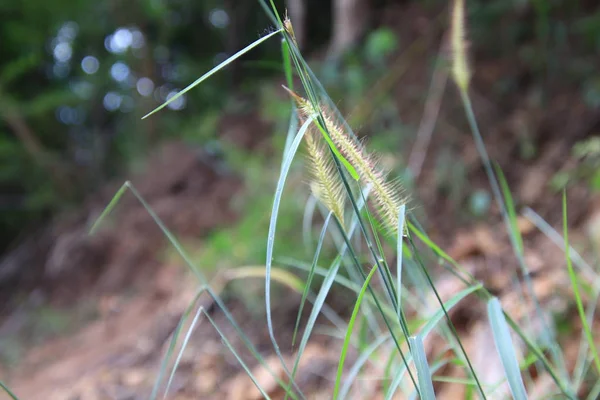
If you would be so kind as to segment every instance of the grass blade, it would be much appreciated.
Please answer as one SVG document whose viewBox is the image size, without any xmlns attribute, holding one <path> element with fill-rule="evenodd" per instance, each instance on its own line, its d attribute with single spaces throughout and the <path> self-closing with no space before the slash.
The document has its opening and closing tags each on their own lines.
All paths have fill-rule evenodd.
<svg viewBox="0 0 600 400">
<path fill-rule="evenodd" d="M 373 340 L 369 345 L 360 355 L 357 359 L 354 364 L 349 370 L 343 386 L 341 388 L 339 392 L 339 398 L 344 399 L 347 397 L 348 392 L 349 392 L 353 382 L 363 366 L 377 349 L 389 340 L 391 339 L 391 335 L 387 334 L 383 334 L 385 335 L 380 335 L 377 339 Z M 396 354 L 392 352 L 392 354 Z"/>
<path fill-rule="evenodd" d="M 397 245 L 396 249 L 397 265 L 397 280 L 396 284 L 398 308 L 398 318 L 401 318 L 401 302 L 402 280 L 402 272 L 403 250 L 403 237 L 405 229 L 404 225 L 405 219 L 405 215 L 406 207 L 404 204 L 399 208 L 398 219 L 398 226 Z"/>
<path fill-rule="evenodd" d="M 225 276 L 230 280 L 237 280 L 247 278 L 260 278 L 264 279 L 266 270 L 264 266 L 244 266 L 242 267 L 236 267 L 227 271 Z M 272 268 L 272 279 L 282 284 L 299 293 L 303 292 L 305 285 L 302 281 L 293 274 L 281 268 Z"/>
<path fill-rule="evenodd" d="M 596 370 L 600 375 L 600 360 L 590 327 L 587 320 L 578 283 L 578 279 L 572 264 L 570 253 L 570 248 L 568 236 L 567 209 L 566 191 L 563 191 L 562 205 L 563 215 L 563 234 L 565 242 L 565 254 L 567 265 L 568 273 L 573 290 L 579 316 L 593 357 Z"/>
<path fill-rule="evenodd" d="M 182 315 L 178 324 L 173 333 L 167 352 L 163 358 L 162 362 L 149 399 L 154 400 L 157 398 L 159 388 L 165 374 L 169 360 L 174 351 L 179 336 L 183 327 L 199 297 L 204 293 L 205 289 L 204 287 L 199 290 Z"/>
<path fill-rule="evenodd" d="M 129 182 L 125 182 L 113 197 L 107 206 L 96 220 L 90 229 L 88 234 L 92 235 L 96 232 L 100 225 L 117 204 L 122 196 L 125 192 L 129 186 Z"/>
<path fill-rule="evenodd" d="M 12 400 L 19 400 L 17 396 L 0 380 L 0 388 L 3 389 Z"/>
<path fill-rule="evenodd" d="M 236 53 L 219 64 L 202 76 L 155 109 L 144 116 L 142 120 L 159 111 L 192 89 L 235 60 L 270 38 L 281 32 L 283 28 L 280 28 L 257 40 Z"/>
<path fill-rule="evenodd" d="M 308 250 L 311 246 L 312 238 L 312 223 L 318 200 L 315 196 L 311 195 L 308 198 L 304 209 L 302 227 L 302 234 L 304 247 Z"/>
<path fill-rule="evenodd" d="M 293 91 L 294 90 L 293 73 L 292 65 L 291 61 L 290 50 L 288 42 L 284 39 L 282 42 L 282 50 L 283 64 L 286 81 L 288 88 Z M 292 103 L 296 103 L 293 101 L 292 99 Z"/>
<path fill-rule="evenodd" d="M 445 314 L 442 308 L 439 308 L 432 316 L 427 318 L 427 322 L 420 330 L 419 334 L 424 340 L 428 335 L 437 325 L 440 321 L 444 318 Z M 447 313 L 463 299 L 467 296 L 483 288 L 482 284 L 478 284 L 463 290 L 444 303 L 444 306 Z M 391 400 L 402 380 L 406 371 L 406 365 L 401 365 L 399 371 L 395 374 L 395 378 L 390 385 L 385 400 Z M 406 357 L 412 359 L 412 355 L 410 354 Z"/>
<path fill-rule="evenodd" d="M 418 381 L 422 400 L 435 400 L 435 393 L 433 387 L 431 373 L 427 360 L 423 343 L 423 339 L 421 335 L 416 335 L 418 336 L 409 338 L 412 344 L 411 351 L 417 371 Z"/>
<path fill-rule="evenodd" d="M 359 293 L 350 319 L 340 356 L 336 378 L 334 389 L 333 398 L 337 399 L 338 397 L 341 379 L 348 348 L 350 343 L 350 339 L 352 335 L 352 331 L 361 306 L 364 295 L 377 268 L 376 264 L 370 272 L 367 277 Z"/>
<path fill-rule="evenodd" d="M 274 333 L 271 311 L 271 293 L 270 289 L 271 281 L 271 273 L 276 229 L 279 209 L 284 187 L 293 159 L 308 128 L 313 121 L 313 118 L 309 118 L 301 127 L 285 156 L 282 166 L 276 189 L 271 213 L 267 243 L 266 257 L 265 290 L 265 300 L 267 323 L 270 339 L 273 345 L 275 351 L 282 365 L 288 376 L 291 376 L 282 356 L 277 342 Z"/>
<path fill-rule="evenodd" d="M 510 332 L 500 303 L 497 298 L 492 298 L 488 303 L 487 308 L 489 320 L 492 330 L 497 352 L 499 354 L 504 370 L 512 395 L 515 400 L 527 400 L 527 395 L 520 371 L 519 364 L 516 358 L 515 351 Z"/>
<path fill-rule="evenodd" d="M 194 263 L 177 239 L 137 190 L 130 182 L 126 182 L 125 185 L 142 205 L 173 247 L 182 258 L 188 268 L 199 280 L 204 285 L 203 289 L 209 294 L 216 305 L 223 313 L 228 321 L 233 327 L 246 347 L 259 362 L 260 364 L 264 366 L 271 376 L 276 380 L 280 387 L 285 388 L 286 386 L 278 375 L 274 373 L 272 369 L 267 363 L 247 336 L 236 321 L 222 300 L 208 284 L 206 278 Z M 299 397 L 293 392 L 288 394 L 295 400 Z"/>
<path fill-rule="evenodd" d="M 294 329 L 293 333 L 292 342 L 292 346 L 294 346 L 299 325 L 304 305 L 314 277 L 314 270 L 317 264 L 318 260 L 325 237 L 330 220 L 333 214 L 334 213 L 330 212 L 327 217 L 324 223 L 313 259 L 311 268 L 308 275 L 305 285 L 300 304 Z"/>
<path fill-rule="evenodd" d="M 202 310 L 204 314 L 211 324 L 215 329 L 220 336 L 222 341 L 234 356 L 238 362 L 252 381 L 261 394 L 265 399 L 270 399 L 269 395 L 268 395 L 260 385 L 254 376 L 251 371 L 238 354 L 233 347 L 227 338 L 223 333 L 218 326 L 211 317 L 205 310 Z"/>
<path fill-rule="evenodd" d="M 494 164 L 494 165 L 505 201 L 508 221 L 509 228 L 514 238 L 515 245 L 515 249 L 521 256 L 524 250 L 523 241 L 520 231 L 518 228 L 517 217 L 513 199 L 508 184 L 502 171 L 498 164 Z"/>
<path fill-rule="evenodd" d="M 200 316 L 204 310 L 204 306 L 200 306 L 197 311 L 187 332 L 176 359 L 171 371 L 171 373 L 166 386 L 163 397 L 163 400 L 166 399 L 167 395 L 180 362 L 186 347 L 188 343 L 192 333 L 195 327 L 198 322 Z"/>
</svg>

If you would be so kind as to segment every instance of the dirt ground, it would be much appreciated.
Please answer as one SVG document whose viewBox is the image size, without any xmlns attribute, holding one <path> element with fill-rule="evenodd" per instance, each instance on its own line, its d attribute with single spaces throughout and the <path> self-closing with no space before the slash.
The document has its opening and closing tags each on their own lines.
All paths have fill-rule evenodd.
<svg viewBox="0 0 600 400">
<path fill-rule="evenodd" d="M 32 299 L 43 285 L 45 300 L 60 308 L 90 303 L 93 317 L 72 332 L 30 347 L 17 366 L 0 368 L 0 375 L 21 399 L 90 399 L 148 399 L 174 329 L 199 288 L 196 279 L 186 270 L 184 263 L 164 262 L 165 237 L 133 195 L 127 193 L 108 225 L 94 236 L 87 236 L 87 229 L 119 187 L 115 183 L 89 200 L 80 210 L 60 219 L 24 242 L 2 261 L 3 283 L 28 288 Z M 550 192 L 547 185 L 553 174 L 574 165 L 571 150 L 574 143 L 600 132 L 600 114 L 585 107 L 578 92 L 557 92 L 544 109 L 517 99 L 512 107 L 499 107 L 484 93 L 504 69 L 484 62 L 478 65 L 472 93 L 490 155 L 503 169 L 519 206 L 530 206 L 555 227 L 561 227 L 560 195 Z M 519 273 L 505 231 L 492 205 L 494 218 L 480 222 L 461 219 L 459 208 L 464 208 L 465 194 L 456 202 L 436 184 L 436 158 L 450 147 L 463 161 L 470 187 L 488 188 L 487 179 L 461 113 L 454 88 L 448 83 L 434 135 L 444 135 L 444 140 L 432 140 L 414 193 L 431 234 L 438 243 L 497 294 L 509 312 L 517 319 L 528 312 L 511 282 Z M 131 181 L 172 232 L 182 238 L 204 238 L 215 229 L 235 223 L 237 217 L 229 201 L 244 188 L 240 178 L 218 169 L 210 155 L 176 141 L 159 148 L 148 160 L 143 173 Z M 207 320 L 203 319 L 192 335 L 171 388 L 169 399 L 258 399 L 262 397 Z M 427 90 L 431 77 L 421 68 L 443 32 L 425 25 L 430 19 L 419 10 L 402 10 L 405 16 L 410 12 L 403 37 L 417 38 L 426 31 L 425 46 L 410 47 L 389 64 L 392 72 L 409 60 L 412 67 L 392 78 L 394 95 L 401 118 L 418 126 L 426 100 L 419 94 Z M 526 258 L 533 272 L 535 290 L 542 302 L 556 313 L 571 312 L 573 305 L 565 302 L 569 288 L 561 250 L 546 238 L 523 216 L 518 227 L 526 239 Z M 324 335 L 316 335 L 303 356 L 297 381 L 311 399 L 329 398 L 340 343 Z M 493 347 L 483 306 L 469 299 L 453 310 L 452 316 L 476 365 L 486 366 L 486 354 L 480 349 Z M 589 229 L 598 229 L 600 200 L 585 184 L 569 187 L 570 219 L 573 243 L 584 243 Z M 258 315 L 233 296 L 225 302 L 230 312 L 273 369 L 283 377 L 283 369 L 274 355 L 262 313 Z M 273 312 L 284 356 L 291 358 L 290 341 L 300 296 L 290 295 Z M 223 135 L 250 148 L 265 137 L 254 137 L 250 126 L 259 124 L 264 132 L 264 122 L 256 119 L 222 125 Z M 238 350 L 243 347 L 239 338 L 211 297 L 204 294 L 197 300 Z M 246 352 L 240 350 L 242 357 L 272 398 L 283 398 L 271 376 Z M 3 309 L 0 336 L 18 332 L 25 317 L 17 306 Z M 519 129 L 525 129 L 538 150 L 535 158 L 525 161 L 516 156 L 519 151 Z M 462 398 L 464 386 L 438 383 L 436 388 L 440 399 Z M 216 293 L 223 293 L 229 281 L 225 270 L 209 278 Z M 442 295 L 448 297 L 458 290 L 456 283 L 442 275 L 438 279 Z M 381 385 L 373 381 L 361 389 L 373 399 L 381 398 Z M 563 343 L 571 368 L 577 353 L 577 342 Z M 25 265 L 37 272 L 25 280 L 16 272 Z M 536 380 L 540 393 L 549 382 L 545 375 Z M 489 367 L 484 373 L 493 378 L 500 372 Z M 446 371 L 446 376 L 458 376 L 458 369 Z M 437 349 L 434 342 L 427 346 L 432 355 Z M 379 93 L 373 92 L 374 105 Z M 409 81 L 413 90 L 405 90 Z"/>
</svg>

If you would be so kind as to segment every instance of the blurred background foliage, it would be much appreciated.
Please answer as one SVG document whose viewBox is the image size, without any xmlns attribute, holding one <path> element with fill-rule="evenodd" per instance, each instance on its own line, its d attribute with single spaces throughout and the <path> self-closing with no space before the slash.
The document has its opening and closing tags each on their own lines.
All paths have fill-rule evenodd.
<svg viewBox="0 0 600 400">
<path fill-rule="evenodd" d="M 79 202 L 105 182 L 142 162 L 149 149 L 164 138 L 178 138 L 219 150 L 217 127 L 219 119 L 226 112 L 245 113 L 257 111 L 277 129 L 285 132 L 289 105 L 262 84 L 265 78 L 281 76 L 279 42 L 271 40 L 170 105 L 170 110 L 142 121 L 143 115 L 224 59 L 268 31 L 269 23 L 256 0 L 145 0 L 92 2 L 88 0 L 23 1 L 1 0 L 0 13 L 0 250 L 5 249 L 22 233 Z M 495 97 L 511 102 L 509 94 L 524 86 L 533 87 L 540 105 L 561 86 L 577 87 L 589 108 L 600 107 L 600 74 L 597 68 L 600 49 L 600 12 L 594 0 L 482 0 L 468 1 L 471 40 L 477 60 L 501 60 L 505 56 L 518 62 L 494 84 Z M 357 104 L 368 88 L 386 71 L 386 58 L 404 44 L 391 27 L 372 31 L 357 51 L 349 52 L 341 65 L 321 65 L 321 77 L 334 96 L 349 104 Z M 331 4 L 327 1 L 308 0 L 310 27 L 307 45 L 309 51 L 324 47 L 331 32 Z M 378 121 L 370 122 L 379 133 L 404 128 L 391 101 L 387 101 L 378 110 Z M 245 174 L 251 174 L 249 164 L 262 162 L 250 153 L 244 155 L 228 152 L 231 166 Z M 442 11 L 448 2 L 439 0 L 419 2 L 432 9 Z M 215 250 L 227 245 L 228 235 L 215 235 Z M 374 8 L 410 1 L 373 1 Z M 391 144 L 373 138 L 374 147 L 385 148 Z M 260 216 L 245 215 L 253 221 L 263 217 L 261 206 L 256 209 Z M 401 140 L 400 135 L 379 135 L 394 140 Z M 277 135 L 276 145 L 283 146 L 283 135 Z M 250 175 L 249 181 L 268 178 Z M 270 194 L 265 196 L 264 204 L 269 204 Z M 282 11 L 283 1 L 275 2 Z M 249 236 L 257 235 L 249 227 Z"/>
</svg>

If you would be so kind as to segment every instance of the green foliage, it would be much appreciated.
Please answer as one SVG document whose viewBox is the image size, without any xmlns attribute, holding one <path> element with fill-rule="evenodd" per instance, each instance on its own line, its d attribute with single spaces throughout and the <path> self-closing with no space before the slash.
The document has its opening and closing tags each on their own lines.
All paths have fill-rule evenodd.
<svg viewBox="0 0 600 400">
<path fill-rule="evenodd" d="M 32 224 L 77 203 L 90 192 L 96 191 L 102 183 L 125 171 L 159 141 L 167 137 L 185 137 L 192 121 L 205 128 L 200 140 L 203 144 L 217 136 L 214 124 L 202 120 L 213 121 L 228 100 L 224 94 L 233 82 L 240 81 L 242 62 L 237 64 L 184 98 L 173 98 L 176 92 L 194 79 L 196 70 L 209 70 L 224 58 L 223 52 L 231 54 L 243 47 L 247 39 L 254 40 L 265 24 L 260 10 L 249 5 L 236 7 L 218 0 L 169 2 L 146 0 L 136 2 L 96 3 L 85 0 L 47 2 L 35 0 L 26 2 L 1 2 L 0 7 L 0 33 L 2 40 L 0 51 L 0 165 L 0 249 L 4 249 L 17 234 Z M 169 107 L 177 111 L 148 122 L 138 119 L 168 97 L 172 102 Z M 248 90 L 253 90 L 267 73 L 259 69 L 244 68 Z M 266 60 L 279 49 L 266 46 L 252 54 Z M 233 24 L 238 24 L 235 30 L 227 29 Z"/>
</svg>

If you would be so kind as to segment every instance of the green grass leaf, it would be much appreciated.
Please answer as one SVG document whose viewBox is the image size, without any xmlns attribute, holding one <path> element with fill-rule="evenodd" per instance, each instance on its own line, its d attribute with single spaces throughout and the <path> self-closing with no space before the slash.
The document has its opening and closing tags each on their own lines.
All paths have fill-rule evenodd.
<svg viewBox="0 0 600 400">
<path fill-rule="evenodd" d="M 167 398 L 168 393 L 176 372 L 179 365 L 184 352 L 189 342 L 192 333 L 201 315 L 204 310 L 203 306 L 199 306 L 197 311 L 188 329 L 181 347 L 171 371 L 163 396 L 163 400 Z"/>
<path fill-rule="evenodd" d="M 337 400 L 339 391 L 344 364 L 349 346 L 353 328 L 365 294 L 371 280 L 377 269 L 376 264 L 370 272 L 367 277 L 358 295 L 348 326 L 343 345 L 340 355 L 338 367 L 334 389 L 333 398 Z"/>
<path fill-rule="evenodd" d="M 172 97 L 164 103 L 141 118 L 144 119 L 159 111 L 189 91 L 238 58 L 272 37 L 282 32 L 282 27 L 257 40 L 236 53 L 219 64 L 202 76 Z"/>
<path fill-rule="evenodd" d="M 167 352 L 164 356 L 150 396 L 149 399 L 154 400 L 157 398 L 159 389 L 167 368 L 168 363 L 175 349 L 177 341 L 185 323 L 189 317 L 199 297 L 205 292 L 205 288 L 203 286 L 196 294 L 180 318 L 177 326 L 173 333 Z"/>
<path fill-rule="evenodd" d="M 418 381 L 421 397 L 422 400 L 435 400 L 435 393 L 433 387 L 431 373 L 427 359 L 423 343 L 423 339 L 421 335 L 416 335 L 418 336 L 409 338 L 412 345 L 411 347 L 411 351 L 417 371 Z"/>
<path fill-rule="evenodd" d="M 444 310 L 440 307 L 434 314 L 426 319 L 427 321 L 425 325 L 420 330 L 419 334 L 424 340 L 428 335 L 445 316 Z M 483 288 L 481 284 L 475 285 L 463 290 L 455 295 L 444 303 L 444 306 L 447 312 L 451 310 L 463 299 L 469 295 Z M 406 365 L 401 365 L 399 370 L 394 374 L 395 376 L 390 386 L 385 398 L 387 400 L 391 400 L 402 380 L 406 371 Z M 408 356 L 412 359 L 412 355 Z"/>
<path fill-rule="evenodd" d="M 322 229 L 313 258 L 312 264 L 305 285 L 301 300 L 293 333 L 292 340 L 292 346 L 294 346 L 299 325 L 304 305 L 314 277 L 314 271 L 317 264 L 318 260 L 330 221 L 333 214 L 331 211 L 327 216 L 322 228 Z"/>
<path fill-rule="evenodd" d="M 494 164 L 496 172 L 501 188 L 505 201 L 508 217 L 509 227 L 515 242 L 516 251 L 517 251 L 522 255 L 524 250 L 523 241 L 521 234 L 518 228 L 517 219 L 517 214 L 515 208 L 513 199 L 507 182 L 501 168 L 498 164 Z"/>
<path fill-rule="evenodd" d="M 311 123 L 313 123 L 313 119 L 309 118 L 304 123 L 295 137 L 284 157 L 275 193 L 271 214 L 267 241 L 265 281 L 265 302 L 268 332 L 275 351 L 282 364 L 284 370 L 289 377 L 292 377 L 285 363 L 275 336 L 273 326 L 271 311 L 271 273 L 275 240 L 275 236 L 280 205 L 286 180 L 293 160 L 303 138 Z M 291 381 L 295 386 L 295 381 Z"/>
<path fill-rule="evenodd" d="M 11 399 L 15 400 L 19 400 L 17 396 L 1 381 L 0 382 L 0 388 L 4 390 Z"/>
<path fill-rule="evenodd" d="M 405 215 L 406 207 L 404 204 L 399 208 L 398 217 L 398 230 L 396 247 L 397 267 L 397 277 L 396 286 L 397 294 L 396 294 L 398 305 L 398 318 L 401 318 L 401 309 L 402 275 L 403 247 L 403 237 L 405 229 Z"/>
<path fill-rule="evenodd" d="M 589 347 L 594 360 L 594 364 L 598 374 L 600 374 L 600 359 L 597 348 L 595 344 L 591 329 L 588 323 L 585 312 L 578 283 L 578 279 L 575 271 L 573 267 L 570 255 L 570 246 L 568 237 L 567 206 L 566 191 L 563 191 L 562 205 L 563 215 L 563 234 L 565 242 L 565 256 L 567 264 L 568 273 L 573 290 L 578 312 Z"/>
<path fill-rule="evenodd" d="M 123 195 L 130 185 L 130 182 L 125 182 L 113 197 L 107 206 L 100 215 L 89 230 L 89 234 L 92 235 L 96 232 L 101 224 L 104 220 L 110 213 L 117 204 Z"/>
<path fill-rule="evenodd" d="M 492 330 L 496 349 L 500 357 L 504 370 L 512 395 L 515 400 L 527 400 L 527 393 L 525 389 L 511 336 L 500 302 L 497 298 L 492 298 L 487 304 L 488 317 Z"/>
</svg>

